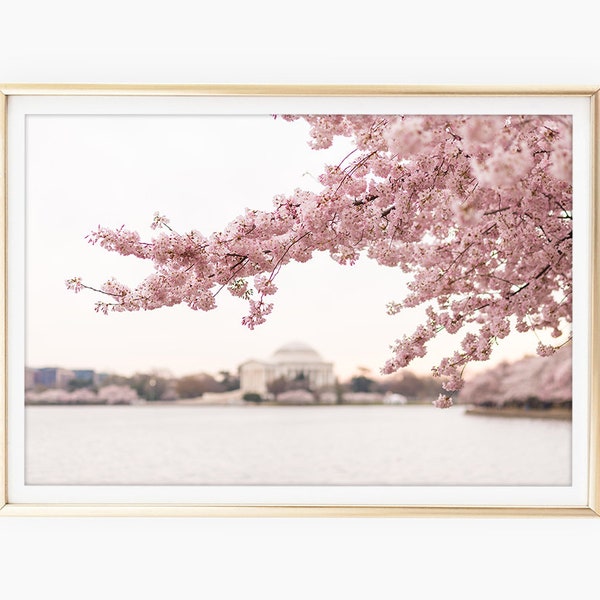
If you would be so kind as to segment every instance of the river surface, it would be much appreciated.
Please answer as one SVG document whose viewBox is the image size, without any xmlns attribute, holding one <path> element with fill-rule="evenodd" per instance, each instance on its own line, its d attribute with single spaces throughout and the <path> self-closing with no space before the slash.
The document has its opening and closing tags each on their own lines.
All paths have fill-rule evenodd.
<svg viewBox="0 0 600 600">
<path fill-rule="evenodd" d="M 571 423 L 567 421 L 485 417 L 465 415 L 463 407 L 441 410 L 426 406 L 335 406 L 309 407 L 237 406 L 55 406 L 26 408 L 26 484 L 136 485 L 217 484 L 228 485 L 571 485 Z"/>
</svg>

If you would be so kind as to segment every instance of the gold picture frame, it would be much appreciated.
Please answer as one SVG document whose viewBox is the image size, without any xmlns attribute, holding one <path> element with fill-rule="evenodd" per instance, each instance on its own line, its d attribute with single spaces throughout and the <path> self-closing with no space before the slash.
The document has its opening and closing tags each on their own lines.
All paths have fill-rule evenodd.
<svg viewBox="0 0 600 600">
<path fill-rule="evenodd" d="M 600 371 L 589 368 L 589 399 L 588 495 L 586 504 L 574 506 L 505 506 L 429 505 L 423 506 L 354 504 L 332 505 L 302 504 L 110 504 L 106 503 L 64 504 L 47 503 L 25 504 L 11 502 L 8 478 L 8 457 L 11 452 L 8 442 L 8 345 L 7 286 L 8 254 L 7 239 L 8 107 L 13 96 L 236 96 L 242 97 L 293 96 L 337 97 L 352 96 L 435 96 L 442 97 L 555 96 L 582 97 L 589 100 L 591 129 L 589 133 L 592 178 L 590 201 L 590 276 L 589 321 L 591 325 L 589 351 L 589 365 L 600 364 L 600 236 L 600 89 L 593 86 L 556 87 L 529 86 L 509 87 L 368 85 L 118 85 L 99 84 L 0 84 L 0 159 L 2 164 L 0 189 L 3 209 L 0 215 L 0 230 L 2 234 L 1 284 L 2 338 L 2 385 L 0 391 L 0 516 L 109 516 L 254 517 L 594 517 L 600 515 Z"/>
</svg>

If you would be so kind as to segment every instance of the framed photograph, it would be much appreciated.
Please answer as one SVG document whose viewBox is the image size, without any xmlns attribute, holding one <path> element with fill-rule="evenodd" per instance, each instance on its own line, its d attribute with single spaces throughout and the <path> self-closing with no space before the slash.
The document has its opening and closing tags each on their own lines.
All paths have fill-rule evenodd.
<svg viewBox="0 0 600 600">
<path fill-rule="evenodd" d="M 596 516 L 599 512 L 599 347 L 600 99 L 597 88 L 464 88 L 387 86 L 85 85 L 10 85 L 1 86 L 3 230 L 3 378 L 0 426 L 0 515 L 298 516 Z"/>
</svg>

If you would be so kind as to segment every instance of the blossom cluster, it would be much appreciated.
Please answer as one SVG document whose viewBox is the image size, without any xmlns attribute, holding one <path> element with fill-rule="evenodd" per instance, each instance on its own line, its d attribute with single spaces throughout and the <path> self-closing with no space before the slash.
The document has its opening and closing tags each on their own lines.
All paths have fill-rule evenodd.
<svg viewBox="0 0 600 600">
<path fill-rule="evenodd" d="M 449 408 L 453 406 L 453 400 L 449 395 L 445 394 L 439 394 L 438 398 L 431 403 L 437 408 Z"/>
<path fill-rule="evenodd" d="M 276 196 L 271 211 L 246 210 L 221 231 L 206 237 L 195 231 L 181 235 L 169 227 L 167 218 L 156 213 L 152 227 L 168 229 L 147 243 L 134 231 L 99 228 L 88 239 L 108 250 L 153 261 L 155 272 L 132 290 L 111 280 L 98 290 L 109 297 L 96 306 L 101 312 L 146 310 L 183 303 L 198 311 L 214 309 L 216 296 L 222 289 L 249 302 L 249 314 L 242 322 L 251 329 L 265 321 L 274 304 L 265 300 L 276 292 L 275 278 L 282 267 L 291 261 L 306 262 L 315 251 L 327 251 L 339 264 L 353 264 L 363 253 L 385 266 L 397 267 L 413 276 L 404 297 L 391 301 L 387 311 L 393 315 L 409 307 L 426 306 L 426 320 L 396 340 L 383 372 L 392 373 L 427 353 L 427 343 L 443 330 L 453 334 L 464 333 L 451 354 L 432 369 L 446 380 L 445 388 L 450 391 L 461 388 L 463 368 L 471 361 L 487 361 L 494 343 L 515 329 L 520 332 L 550 329 L 556 338 L 566 332 L 571 319 L 572 269 L 572 244 L 571 117 L 522 115 L 463 116 L 339 115 L 300 116 L 285 116 L 286 120 L 304 119 L 309 125 L 312 148 L 328 148 L 337 135 L 351 138 L 356 149 L 339 164 L 325 166 L 319 178 L 322 188 L 319 193 L 297 190 L 288 196 Z M 68 284 L 75 292 L 86 286 L 74 277 Z M 553 346 L 539 346 L 540 355 L 551 354 Z"/>
</svg>

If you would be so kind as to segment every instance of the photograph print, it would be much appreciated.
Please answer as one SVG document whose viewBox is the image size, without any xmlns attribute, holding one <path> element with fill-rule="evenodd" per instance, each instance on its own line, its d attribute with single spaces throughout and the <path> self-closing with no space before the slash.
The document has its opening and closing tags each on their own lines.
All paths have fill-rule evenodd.
<svg viewBox="0 0 600 600">
<path fill-rule="evenodd" d="M 27 118 L 25 274 L 25 484 L 32 486 L 570 486 L 572 481 L 573 120 L 570 114 L 139 114 L 35 114 Z"/>
</svg>

